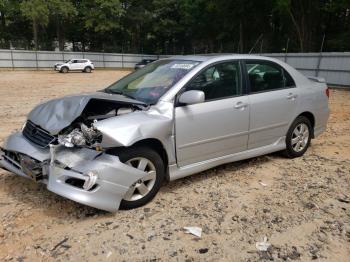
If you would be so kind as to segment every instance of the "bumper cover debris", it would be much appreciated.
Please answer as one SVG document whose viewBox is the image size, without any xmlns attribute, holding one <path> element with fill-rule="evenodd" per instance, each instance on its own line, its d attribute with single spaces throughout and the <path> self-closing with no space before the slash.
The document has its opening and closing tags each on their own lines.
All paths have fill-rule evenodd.
<svg viewBox="0 0 350 262">
<path fill-rule="evenodd" d="M 62 146 L 50 146 L 50 149 L 39 149 L 31 144 L 23 137 L 21 133 L 15 133 L 6 140 L 3 147 L 0 151 L 0 167 L 23 177 L 30 178 L 28 166 L 22 168 L 23 162 L 19 159 L 31 159 L 42 166 L 42 175 L 43 179 L 39 181 L 47 184 L 47 189 L 57 194 L 77 202 L 96 208 L 112 212 L 117 211 L 123 197 L 131 185 L 148 174 L 122 163 L 117 156 L 113 156 L 105 153 L 85 148 L 66 148 Z"/>
</svg>

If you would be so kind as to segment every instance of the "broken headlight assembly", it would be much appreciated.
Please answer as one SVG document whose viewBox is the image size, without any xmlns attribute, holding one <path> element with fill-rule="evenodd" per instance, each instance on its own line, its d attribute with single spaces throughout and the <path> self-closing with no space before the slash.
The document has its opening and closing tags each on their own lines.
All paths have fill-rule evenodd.
<svg viewBox="0 0 350 262">
<path fill-rule="evenodd" d="M 82 123 L 80 126 L 80 128 L 76 128 L 69 132 L 70 133 L 59 135 L 58 138 L 58 143 L 65 146 L 66 147 L 75 147 L 73 146 L 83 147 L 85 146 L 92 147 L 100 148 L 99 143 L 101 142 L 102 138 L 102 134 L 97 130 L 93 127 L 89 127 Z"/>
</svg>

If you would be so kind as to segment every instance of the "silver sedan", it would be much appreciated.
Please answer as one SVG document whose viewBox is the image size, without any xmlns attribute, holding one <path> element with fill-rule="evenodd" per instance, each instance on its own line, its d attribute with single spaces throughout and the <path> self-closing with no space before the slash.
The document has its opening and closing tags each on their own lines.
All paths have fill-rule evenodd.
<svg viewBox="0 0 350 262">
<path fill-rule="evenodd" d="M 311 139 L 325 131 L 329 115 L 328 100 L 329 91 L 323 79 L 306 77 L 290 66 L 278 60 L 259 56 L 237 55 L 216 56 L 179 56 L 156 61 L 130 74 L 103 90 L 93 93 L 75 95 L 53 100 L 40 104 L 30 112 L 21 132 L 10 135 L 5 141 L 0 151 L 0 167 L 19 175 L 46 184 L 48 190 L 80 203 L 112 212 L 121 208 L 128 209 L 142 206 L 151 200 L 159 190 L 163 182 L 178 179 L 223 164 L 279 151 L 289 158 L 302 156 L 308 148 Z"/>
</svg>

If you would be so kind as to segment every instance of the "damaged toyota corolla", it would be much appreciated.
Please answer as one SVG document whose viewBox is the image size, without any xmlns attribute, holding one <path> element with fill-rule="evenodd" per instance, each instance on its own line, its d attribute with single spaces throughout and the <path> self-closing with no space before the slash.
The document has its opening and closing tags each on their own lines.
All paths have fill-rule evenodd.
<svg viewBox="0 0 350 262">
<path fill-rule="evenodd" d="M 277 151 L 283 151 L 285 155 L 291 158 L 303 155 L 313 138 L 325 131 L 329 113 L 328 104 L 328 89 L 323 79 L 317 78 L 308 79 L 288 65 L 275 59 L 258 56 L 232 55 L 216 56 L 180 56 L 156 61 L 130 74 L 103 90 L 93 93 L 63 97 L 40 104 L 31 111 L 21 131 L 8 136 L 0 150 L 0 166 L 13 173 L 46 184 L 48 190 L 67 198 L 86 205 L 112 212 L 120 208 L 129 209 L 144 205 L 155 196 L 163 182 L 184 177 L 226 163 L 253 157 Z"/>
</svg>

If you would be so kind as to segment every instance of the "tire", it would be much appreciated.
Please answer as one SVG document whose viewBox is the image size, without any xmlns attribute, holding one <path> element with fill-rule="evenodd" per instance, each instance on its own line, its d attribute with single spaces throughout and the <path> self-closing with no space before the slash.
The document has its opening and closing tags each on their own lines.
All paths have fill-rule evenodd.
<svg viewBox="0 0 350 262">
<path fill-rule="evenodd" d="M 60 71 L 62 73 L 68 73 L 69 69 L 68 67 L 62 67 Z"/>
<path fill-rule="evenodd" d="M 298 116 L 294 121 L 289 129 L 287 133 L 286 140 L 286 148 L 283 152 L 284 156 L 291 158 L 301 157 L 305 153 L 309 146 L 311 141 L 312 130 L 312 126 L 310 120 L 303 116 Z"/>
<path fill-rule="evenodd" d="M 120 206 L 121 209 L 131 209 L 140 207 L 146 204 L 152 200 L 159 190 L 163 182 L 165 176 L 165 172 L 164 163 L 162 159 L 158 153 L 154 150 L 148 147 L 140 146 L 132 147 L 118 151 L 116 154 L 122 162 L 135 167 L 142 161 L 148 161 L 146 168 L 140 167 L 141 170 L 149 172 L 151 174 L 147 179 L 149 180 L 142 181 L 144 178 L 132 185 L 125 195 L 123 200 L 121 201 Z M 143 162 L 142 167 L 145 162 Z"/>
<path fill-rule="evenodd" d="M 91 73 L 92 71 L 91 67 L 85 67 L 84 71 L 82 72 Z"/>
</svg>

